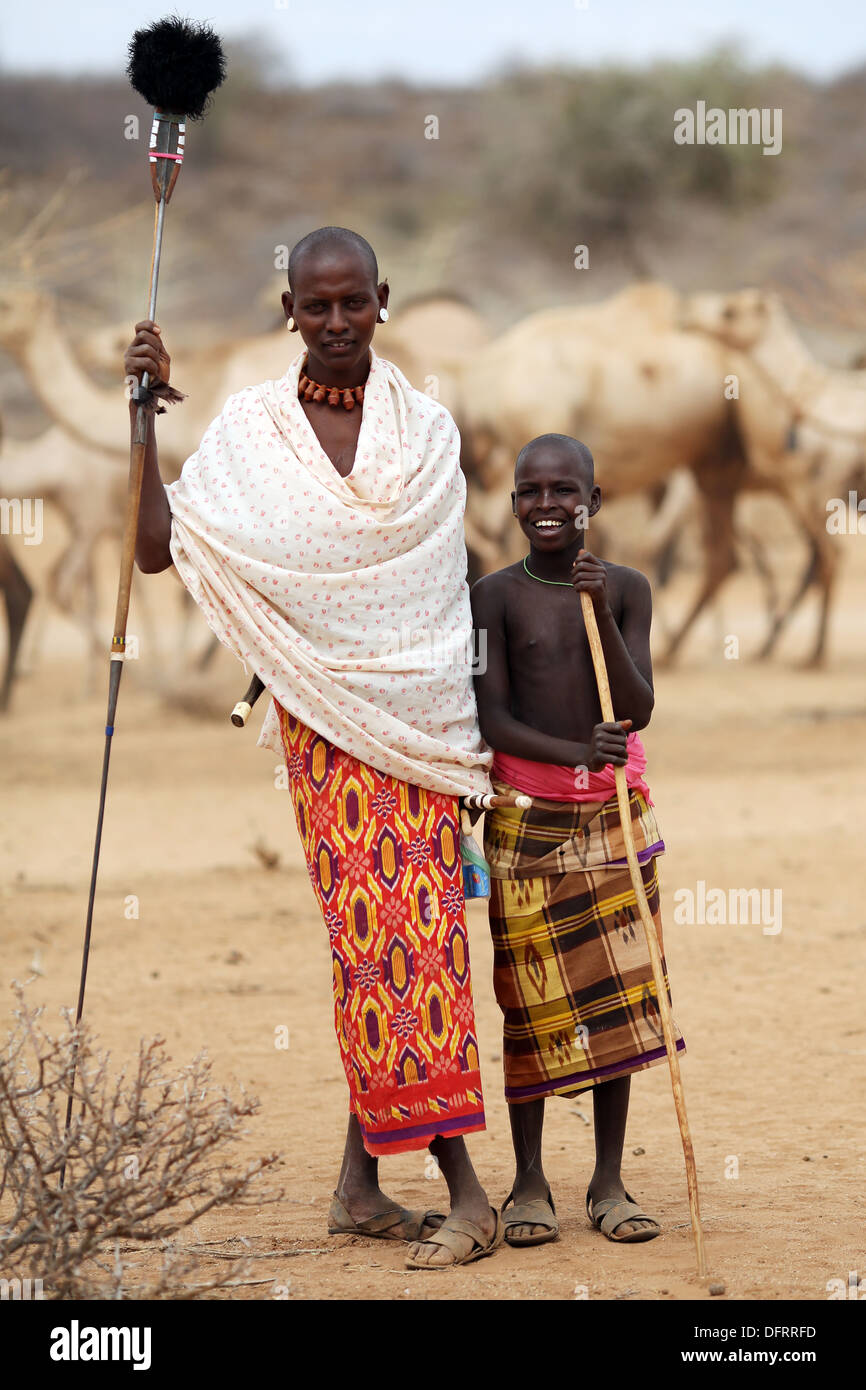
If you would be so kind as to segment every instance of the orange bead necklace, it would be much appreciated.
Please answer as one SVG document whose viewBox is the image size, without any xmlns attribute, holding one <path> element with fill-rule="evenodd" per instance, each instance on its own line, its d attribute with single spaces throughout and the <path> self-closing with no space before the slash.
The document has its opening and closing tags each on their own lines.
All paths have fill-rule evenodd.
<svg viewBox="0 0 866 1390">
<path fill-rule="evenodd" d="M 347 410 L 352 410 L 356 403 L 363 404 L 365 386 L 362 384 L 354 387 L 342 388 L 320 384 L 308 377 L 302 367 L 298 383 L 298 395 L 305 400 L 319 402 L 326 400 L 329 406 L 336 407 L 341 404 Z M 308 359 L 304 358 L 304 368 Z"/>
</svg>

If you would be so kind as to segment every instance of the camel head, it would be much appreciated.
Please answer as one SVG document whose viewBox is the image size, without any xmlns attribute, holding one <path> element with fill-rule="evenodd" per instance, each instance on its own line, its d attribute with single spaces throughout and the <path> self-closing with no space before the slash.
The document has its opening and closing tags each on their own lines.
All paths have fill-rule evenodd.
<svg viewBox="0 0 866 1390">
<path fill-rule="evenodd" d="M 705 293 L 691 295 L 686 298 L 680 320 L 680 327 L 688 331 L 699 331 L 713 335 L 732 347 L 747 351 L 755 346 L 766 334 L 777 305 L 776 296 L 758 289 L 748 289 L 727 294 Z"/>
<path fill-rule="evenodd" d="M 37 325 L 53 312 L 48 296 L 37 290 L 14 285 L 0 284 L 0 347 L 13 354 L 22 349 L 32 335 Z"/>
</svg>

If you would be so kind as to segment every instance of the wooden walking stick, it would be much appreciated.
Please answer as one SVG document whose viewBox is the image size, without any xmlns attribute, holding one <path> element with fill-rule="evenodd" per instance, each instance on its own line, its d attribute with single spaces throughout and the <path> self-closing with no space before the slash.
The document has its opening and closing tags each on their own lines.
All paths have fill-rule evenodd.
<svg viewBox="0 0 866 1390">
<path fill-rule="evenodd" d="M 695 1159 L 687 1115 L 668 993 L 665 986 L 660 949 L 655 924 L 649 909 L 633 838 L 626 771 L 624 766 L 615 766 L 616 793 L 629 870 L 647 942 L 659 1008 L 685 1162 L 691 1223 L 695 1244 L 699 1277 L 706 1277 L 707 1271 L 700 1214 Z M 615 722 L 605 659 L 592 600 L 589 594 L 580 592 L 581 606 L 596 678 L 603 722 Z"/>
<path fill-rule="evenodd" d="M 130 44 L 127 74 L 134 89 L 154 108 L 149 151 L 152 184 L 156 203 L 148 301 L 148 318 L 154 320 L 165 214 L 184 157 L 185 119 L 200 120 L 215 89 L 225 76 L 225 60 L 219 38 L 207 25 L 191 23 L 174 16 L 135 32 Z M 126 644 L 126 633 L 139 515 L 140 498 L 147 439 L 147 415 L 156 408 L 156 396 L 175 402 L 183 398 L 172 387 L 151 391 L 146 371 L 131 395 L 137 406 L 131 450 L 127 504 L 113 636 L 110 651 L 110 674 L 101 783 L 76 1016 L 76 1030 L 82 1017 L 91 939 L 94 902 L 106 798 L 110 752 Z M 79 1046 L 77 1033 L 73 1043 L 72 1068 L 65 1124 L 66 1137 L 70 1129 Z M 64 1188 L 66 1159 L 60 1168 L 59 1187 Z"/>
</svg>

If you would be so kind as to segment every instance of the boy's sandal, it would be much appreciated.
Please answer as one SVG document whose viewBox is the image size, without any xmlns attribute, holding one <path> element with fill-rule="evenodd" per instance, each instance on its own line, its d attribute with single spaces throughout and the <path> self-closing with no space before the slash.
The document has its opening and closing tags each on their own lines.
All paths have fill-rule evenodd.
<svg viewBox="0 0 866 1390">
<path fill-rule="evenodd" d="M 423 1232 L 428 1228 L 435 1231 L 445 1219 L 445 1214 L 433 1211 L 411 1210 L 395 1205 L 376 1215 L 356 1222 L 334 1192 L 329 1210 L 328 1234 L 359 1235 L 403 1242 L 429 1238 Z M 396 1227 L 401 1227 L 406 1234 L 397 1234 Z"/>
<path fill-rule="evenodd" d="M 660 1234 L 661 1226 L 654 1218 L 650 1218 L 626 1191 L 626 1201 L 614 1198 L 602 1199 L 596 1203 L 591 1203 L 589 1191 L 587 1191 L 586 1200 L 587 1215 L 593 1227 L 598 1230 L 610 1240 L 617 1243 L 641 1243 L 654 1238 Z M 639 1219 L 649 1221 L 655 1229 L 643 1228 L 617 1236 L 615 1231 L 627 1221 Z"/>
<path fill-rule="evenodd" d="M 509 1203 L 513 1203 L 513 1190 L 503 1202 L 502 1210 L 506 1243 L 516 1248 L 540 1245 L 557 1239 L 560 1229 L 552 1196 L 548 1187 L 548 1199 L 535 1199 L 514 1205 L 507 1214 L 505 1210 Z M 510 1234 L 511 1228 L 522 1225 L 540 1225 L 546 1228 L 542 1233 L 518 1238 Z"/>
<path fill-rule="evenodd" d="M 504 1240 L 505 1228 L 499 1212 L 491 1208 L 496 1220 L 493 1236 L 487 1236 L 483 1230 L 473 1222 L 452 1216 L 448 1217 L 440 1228 L 430 1236 L 424 1238 L 424 1243 L 442 1246 L 456 1257 L 448 1264 L 431 1264 L 407 1255 L 406 1269 L 436 1270 L 451 1269 L 459 1265 L 464 1265 L 491 1254 L 500 1247 Z M 463 1244 L 459 1239 L 459 1235 L 471 1237 L 473 1245 L 468 1254 L 461 1253 Z"/>
</svg>

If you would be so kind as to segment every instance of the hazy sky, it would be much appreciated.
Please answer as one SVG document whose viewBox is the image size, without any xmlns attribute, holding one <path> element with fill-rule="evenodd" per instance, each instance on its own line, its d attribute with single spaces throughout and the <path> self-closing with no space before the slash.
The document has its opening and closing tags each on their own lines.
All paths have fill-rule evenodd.
<svg viewBox="0 0 866 1390">
<path fill-rule="evenodd" d="M 412 80 L 449 83 L 470 80 L 516 57 L 532 62 L 552 59 L 587 63 L 618 58 L 634 63 L 658 56 L 691 56 L 722 40 L 739 39 L 747 59 L 778 59 L 816 77 L 830 76 L 866 61 L 862 0 L 723 0 L 473 0 L 249 0 L 141 0 L 86 6 L 71 0 L 46 0 L 13 6 L 10 0 L 0 21 L 0 66 L 7 71 L 123 72 L 127 42 L 134 29 L 172 11 L 211 21 L 224 36 L 255 32 L 278 54 L 285 54 L 297 79 L 307 83 L 338 76 L 370 81 L 384 75 L 400 75 Z"/>
</svg>

